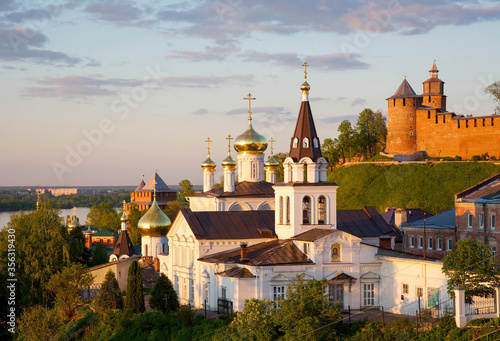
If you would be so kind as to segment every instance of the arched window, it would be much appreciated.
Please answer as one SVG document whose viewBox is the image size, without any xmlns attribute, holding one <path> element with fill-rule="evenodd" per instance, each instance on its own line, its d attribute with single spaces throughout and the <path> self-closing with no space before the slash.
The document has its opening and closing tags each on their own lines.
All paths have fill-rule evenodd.
<svg viewBox="0 0 500 341">
<path fill-rule="evenodd" d="M 251 174 L 252 178 L 256 178 L 257 176 L 257 165 L 255 161 L 254 160 L 251 164 Z"/>
<path fill-rule="evenodd" d="M 238 204 L 235 204 L 231 206 L 229 210 L 230 211 L 243 211 L 242 207 Z"/>
<path fill-rule="evenodd" d="M 326 224 L 326 200 L 325 196 L 321 195 L 318 199 L 318 224 Z"/>
<path fill-rule="evenodd" d="M 305 148 L 309 148 L 309 140 L 306 136 L 303 140 L 303 147 Z"/>
<path fill-rule="evenodd" d="M 290 224 L 290 199 L 287 195 L 286 202 L 286 224 Z"/>
<path fill-rule="evenodd" d="M 311 224 L 311 202 L 310 197 L 306 196 L 303 198 L 302 205 L 302 209 L 303 215 L 302 224 L 305 225 Z"/>
<path fill-rule="evenodd" d="M 293 148 L 297 148 L 298 146 L 298 138 L 296 138 L 298 137 L 294 138 L 293 143 Z"/>
<path fill-rule="evenodd" d="M 319 148 L 318 138 L 317 140 L 316 136 L 313 140 L 313 144 L 314 148 Z"/>
<path fill-rule="evenodd" d="M 149 245 L 145 244 L 145 255 L 147 258 L 148 254 L 148 246 Z"/>
<path fill-rule="evenodd" d="M 284 197 L 280 196 L 279 201 L 279 224 L 283 224 L 283 198 Z"/>
</svg>

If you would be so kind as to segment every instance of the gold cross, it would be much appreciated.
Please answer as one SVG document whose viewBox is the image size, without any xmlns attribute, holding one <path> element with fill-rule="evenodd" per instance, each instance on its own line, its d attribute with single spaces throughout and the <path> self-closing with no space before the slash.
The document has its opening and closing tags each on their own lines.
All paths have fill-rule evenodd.
<svg viewBox="0 0 500 341">
<path fill-rule="evenodd" d="M 125 211 L 126 202 L 127 201 L 123 200 L 123 210 Z"/>
<path fill-rule="evenodd" d="M 307 77 L 307 67 L 311 65 L 307 64 L 307 62 L 303 62 L 305 63 L 301 65 L 304 67 L 304 78 L 306 81 Z"/>
<path fill-rule="evenodd" d="M 207 140 L 204 141 L 207 142 L 207 152 L 209 156 L 210 154 L 210 142 L 212 142 L 214 141 L 209 138 L 211 137 L 208 137 Z"/>
<path fill-rule="evenodd" d="M 155 179 L 153 185 L 154 183 L 154 197 L 156 197 L 156 185 L 157 183 Z"/>
<path fill-rule="evenodd" d="M 250 121 L 252 120 L 251 115 L 252 114 L 251 109 L 251 100 L 256 100 L 256 98 L 252 98 L 251 95 L 251 93 L 249 93 L 247 97 L 243 98 L 244 100 L 248 100 L 249 104 L 249 111 L 248 109 L 249 116 L 248 120 Z"/>
<path fill-rule="evenodd" d="M 228 141 L 228 152 L 229 154 L 231 150 L 231 146 L 230 144 L 232 139 L 234 139 L 230 136 L 232 135 L 228 135 L 228 137 L 226 138 Z"/>
<path fill-rule="evenodd" d="M 76 216 L 76 205 L 73 209 L 74 213 L 74 216 Z"/>
<path fill-rule="evenodd" d="M 271 137 L 269 140 L 271 147 L 271 157 L 273 154 L 273 142 L 275 142 L 275 140 Z"/>
</svg>

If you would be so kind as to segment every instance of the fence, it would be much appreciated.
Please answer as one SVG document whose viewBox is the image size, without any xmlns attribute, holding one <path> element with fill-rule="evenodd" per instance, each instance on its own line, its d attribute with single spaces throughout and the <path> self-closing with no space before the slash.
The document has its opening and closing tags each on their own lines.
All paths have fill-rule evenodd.
<svg viewBox="0 0 500 341">
<path fill-rule="evenodd" d="M 490 314 L 495 314 L 497 309 L 496 304 L 495 293 L 486 297 L 476 296 L 472 296 L 472 303 L 465 303 L 465 316 L 471 315 Z"/>
</svg>

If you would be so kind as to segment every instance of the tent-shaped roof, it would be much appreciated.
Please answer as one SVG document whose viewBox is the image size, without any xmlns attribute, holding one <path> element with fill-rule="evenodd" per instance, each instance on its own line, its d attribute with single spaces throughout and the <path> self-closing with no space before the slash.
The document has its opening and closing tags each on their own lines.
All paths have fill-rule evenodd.
<svg viewBox="0 0 500 341">
<path fill-rule="evenodd" d="M 417 95 L 412 88 L 409 83 L 405 78 L 396 91 L 393 96 L 392 96 L 386 99 L 405 98 L 418 98 L 422 96 Z"/>
</svg>

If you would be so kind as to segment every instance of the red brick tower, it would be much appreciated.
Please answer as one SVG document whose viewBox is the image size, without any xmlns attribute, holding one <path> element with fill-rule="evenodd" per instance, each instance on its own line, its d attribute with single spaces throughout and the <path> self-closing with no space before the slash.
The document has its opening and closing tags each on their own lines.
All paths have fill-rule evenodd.
<svg viewBox="0 0 500 341">
<path fill-rule="evenodd" d="M 442 111 L 446 111 L 446 97 L 444 94 L 444 82 L 438 78 L 438 70 L 434 61 L 432 66 L 429 72 L 429 79 L 423 82 L 423 95 L 422 93 L 423 100 L 422 104 L 431 107 L 436 108 Z"/>
<path fill-rule="evenodd" d="M 411 155 L 417 151 L 416 134 L 416 110 L 422 103 L 422 97 L 416 94 L 408 82 L 405 78 L 392 97 L 387 98 L 388 104 L 388 131 L 386 149 L 386 153 L 397 155 Z"/>
</svg>

